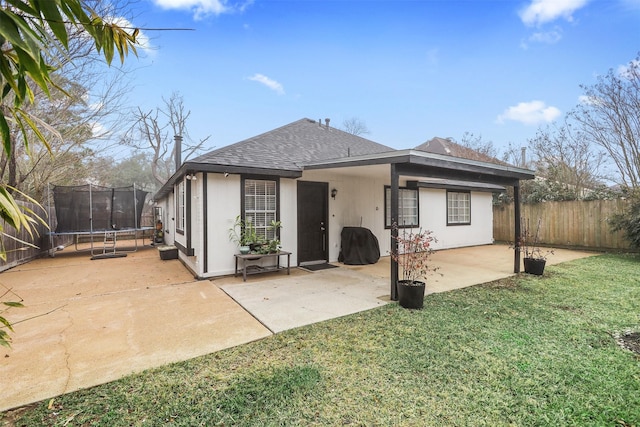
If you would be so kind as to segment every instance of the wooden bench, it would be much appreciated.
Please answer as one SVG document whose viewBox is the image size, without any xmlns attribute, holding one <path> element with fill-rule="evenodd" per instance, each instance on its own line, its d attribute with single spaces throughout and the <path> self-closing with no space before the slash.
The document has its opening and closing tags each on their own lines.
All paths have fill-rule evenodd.
<svg viewBox="0 0 640 427">
<path fill-rule="evenodd" d="M 290 273 L 290 258 L 291 252 L 284 251 L 280 251 L 276 253 L 260 254 L 235 254 L 235 271 L 234 278 L 238 275 L 239 272 L 238 265 L 241 260 L 241 268 L 243 276 L 243 281 L 246 281 L 247 275 L 257 274 L 281 270 L 286 268 L 288 276 Z M 256 261 L 270 258 L 276 258 L 276 264 L 268 266 L 246 265 L 248 261 Z M 280 256 L 287 256 L 287 267 L 280 266 Z"/>
</svg>

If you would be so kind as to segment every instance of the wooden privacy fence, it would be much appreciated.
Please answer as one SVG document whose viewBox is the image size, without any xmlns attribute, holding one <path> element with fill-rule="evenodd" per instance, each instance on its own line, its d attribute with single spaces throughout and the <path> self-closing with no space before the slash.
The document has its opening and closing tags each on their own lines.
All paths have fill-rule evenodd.
<svg viewBox="0 0 640 427">
<path fill-rule="evenodd" d="M 23 229 L 19 233 L 12 227 L 6 224 L 4 226 L 4 233 L 12 237 L 3 236 L 2 240 L 5 248 L 7 261 L 0 261 L 0 272 L 21 264 L 38 257 L 49 248 L 49 241 L 47 237 L 49 231 L 47 227 L 40 223 L 36 223 L 33 227 L 33 237 Z M 47 216 L 42 207 L 31 203 L 18 201 L 19 204 L 27 207 L 46 221 Z M 14 238 L 33 244 L 38 248 L 31 247 L 13 239 Z"/>
<path fill-rule="evenodd" d="M 621 232 L 612 232 L 607 220 L 615 213 L 621 213 L 625 208 L 628 201 L 621 199 L 609 200 L 546 202 L 535 204 L 521 204 L 521 217 L 528 220 L 533 233 L 539 217 L 541 221 L 539 240 L 543 245 L 601 250 L 624 250 L 629 249 L 629 245 Z M 494 240 L 499 241 L 513 242 L 514 219 L 513 204 L 493 206 L 493 220 Z"/>
</svg>

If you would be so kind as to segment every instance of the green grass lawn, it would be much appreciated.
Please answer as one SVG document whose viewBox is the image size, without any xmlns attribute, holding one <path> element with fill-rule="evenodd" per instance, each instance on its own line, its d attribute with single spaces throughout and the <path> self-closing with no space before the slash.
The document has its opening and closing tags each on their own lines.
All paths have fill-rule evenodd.
<svg viewBox="0 0 640 427">
<path fill-rule="evenodd" d="M 616 332 L 640 331 L 640 258 L 626 255 L 603 255 L 547 268 L 543 278 L 524 275 L 466 289 L 427 296 L 423 311 L 410 311 L 393 304 L 362 313 L 281 333 L 254 343 L 124 378 L 118 381 L 56 398 L 49 409 L 48 400 L 21 411 L 14 425 L 193 426 L 233 425 L 270 426 L 310 425 L 521 426 L 640 426 L 640 356 L 619 346 L 614 336 Z"/>
</svg>

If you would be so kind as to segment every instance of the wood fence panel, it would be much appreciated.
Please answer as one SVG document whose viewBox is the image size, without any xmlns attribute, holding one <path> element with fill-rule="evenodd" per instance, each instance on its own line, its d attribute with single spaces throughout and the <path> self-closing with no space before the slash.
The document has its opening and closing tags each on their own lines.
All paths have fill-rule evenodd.
<svg viewBox="0 0 640 427">
<path fill-rule="evenodd" d="M 523 204 L 521 208 L 521 217 L 529 220 L 530 228 L 534 231 L 539 217 L 541 219 L 540 242 L 546 245 L 603 250 L 611 249 L 616 250 L 624 250 L 629 249 L 629 245 L 621 232 L 612 232 L 607 221 L 611 216 L 624 210 L 627 202 L 623 199 L 609 200 L 550 202 L 534 204 Z M 514 242 L 513 231 L 514 227 L 513 204 L 494 206 L 494 240 Z"/>
<path fill-rule="evenodd" d="M 4 225 L 4 232 L 6 236 L 2 237 L 7 259 L 6 261 L 0 261 L 0 272 L 27 262 L 42 255 L 43 250 L 47 249 L 49 243 L 47 238 L 48 228 L 40 223 L 36 223 L 33 228 L 33 237 L 23 229 L 19 232 L 7 224 Z M 37 215 L 46 220 L 46 214 L 40 206 L 29 203 L 17 201 L 18 203 L 27 207 L 34 211 Z M 36 248 L 31 247 L 13 239 L 18 239 L 24 242 L 28 242 L 36 246 Z"/>
</svg>

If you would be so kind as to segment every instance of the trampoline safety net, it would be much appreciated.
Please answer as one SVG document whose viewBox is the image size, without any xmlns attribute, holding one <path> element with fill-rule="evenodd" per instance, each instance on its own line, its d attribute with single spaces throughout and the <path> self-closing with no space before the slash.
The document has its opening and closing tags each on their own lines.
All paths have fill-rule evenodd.
<svg viewBox="0 0 640 427">
<path fill-rule="evenodd" d="M 75 232 L 87 232 L 106 231 L 139 228 L 143 207 L 148 192 L 137 189 L 133 186 L 116 188 L 103 187 L 92 185 L 83 185 L 81 186 L 53 186 L 54 205 L 57 222 L 56 233 Z"/>
</svg>

